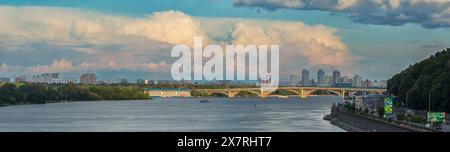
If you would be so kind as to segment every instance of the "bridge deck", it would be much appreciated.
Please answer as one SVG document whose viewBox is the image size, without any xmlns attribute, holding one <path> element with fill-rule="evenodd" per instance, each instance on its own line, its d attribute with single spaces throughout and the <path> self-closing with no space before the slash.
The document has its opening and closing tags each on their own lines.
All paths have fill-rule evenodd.
<svg viewBox="0 0 450 152">
<path fill-rule="evenodd" d="M 277 90 L 290 89 L 297 89 L 314 90 L 337 90 L 354 91 L 362 91 L 379 92 L 386 92 L 387 90 L 388 89 L 370 88 L 347 88 L 329 87 L 279 87 L 275 89 Z M 201 91 L 204 90 L 206 91 L 211 90 L 248 90 L 260 90 L 260 88 L 225 88 L 221 89 L 194 89 L 197 90 Z"/>
<path fill-rule="evenodd" d="M 387 89 L 364 88 L 346 88 L 326 87 L 280 87 L 272 89 L 250 88 L 235 88 L 213 89 L 194 89 L 197 91 L 203 91 L 209 93 L 220 93 L 225 95 L 229 97 L 235 97 L 238 93 L 242 91 L 249 92 L 253 93 L 261 97 L 268 97 L 274 92 L 278 90 L 284 90 L 289 91 L 300 96 L 300 97 L 305 98 L 308 96 L 310 96 L 313 92 L 321 90 L 332 92 L 336 94 L 345 98 L 346 94 L 350 93 L 351 92 L 365 92 L 376 93 L 381 94 L 387 92 Z"/>
</svg>

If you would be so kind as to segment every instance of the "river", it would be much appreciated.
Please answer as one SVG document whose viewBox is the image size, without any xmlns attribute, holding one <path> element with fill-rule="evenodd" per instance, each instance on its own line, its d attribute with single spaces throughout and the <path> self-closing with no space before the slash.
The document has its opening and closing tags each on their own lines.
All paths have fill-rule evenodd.
<svg viewBox="0 0 450 152">
<path fill-rule="evenodd" d="M 325 113 L 329 113 L 331 104 L 340 100 L 339 97 L 309 97 L 305 99 L 301 99 L 297 97 L 291 97 L 286 99 L 272 98 L 263 99 L 257 98 L 200 98 L 203 99 L 209 99 L 210 103 L 201 103 L 199 98 L 163 98 L 151 100 L 133 101 L 105 101 L 83 102 L 69 102 L 34 105 L 27 105 L 0 107 L 0 131 L 5 132 L 11 131 L 30 132 L 46 132 L 61 131 L 65 132 L 80 131 L 85 132 L 98 131 L 102 132 L 129 131 L 178 131 L 225 132 L 240 131 L 259 132 L 342 132 L 343 130 L 322 119 Z"/>
</svg>

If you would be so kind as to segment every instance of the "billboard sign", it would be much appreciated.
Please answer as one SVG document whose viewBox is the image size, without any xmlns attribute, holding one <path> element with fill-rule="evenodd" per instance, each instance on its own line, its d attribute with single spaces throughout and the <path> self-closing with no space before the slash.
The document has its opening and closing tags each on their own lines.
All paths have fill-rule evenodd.
<svg viewBox="0 0 450 152">
<path fill-rule="evenodd" d="M 386 97 L 386 99 L 384 101 L 384 114 L 387 115 L 392 115 L 393 111 L 393 98 L 391 97 Z"/>
<path fill-rule="evenodd" d="M 428 112 L 427 115 L 427 122 L 432 123 L 441 123 L 445 122 L 445 112 Z"/>
</svg>

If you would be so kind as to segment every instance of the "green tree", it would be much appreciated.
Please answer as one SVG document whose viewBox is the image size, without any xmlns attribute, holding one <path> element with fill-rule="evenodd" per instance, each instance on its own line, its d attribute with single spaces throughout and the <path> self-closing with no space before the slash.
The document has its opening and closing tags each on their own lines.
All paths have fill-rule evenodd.
<svg viewBox="0 0 450 152">
<path fill-rule="evenodd" d="M 408 108 L 425 109 L 428 107 L 428 98 L 430 90 L 431 92 L 431 109 L 434 111 L 441 111 L 450 112 L 450 64 L 450 49 L 448 49 L 437 53 L 429 58 L 410 66 L 406 69 L 395 75 L 388 81 L 388 91 L 392 94 L 398 97 L 400 101 L 404 103 L 406 100 L 406 96 L 408 93 Z"/>
</svg>

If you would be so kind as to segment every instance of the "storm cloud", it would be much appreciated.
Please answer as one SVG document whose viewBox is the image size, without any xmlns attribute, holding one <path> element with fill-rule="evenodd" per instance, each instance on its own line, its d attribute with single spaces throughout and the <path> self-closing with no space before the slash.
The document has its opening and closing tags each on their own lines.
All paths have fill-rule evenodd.
<svg viewBox="0 0 450 152">
<path fill-rule="evenodd" d="M 398 26 L 410 23 L 418 24 L 426 28 L 446 28 L 450 27 L 450 0 L 234 0 L 233 4 L 236 6 L 262 8 L 271 11 L 279 9 L 313 10 L 329 11 L 332 12 L 343 13 L 355 22 L 364 24 L 387 25 Z"/>
</svg>

